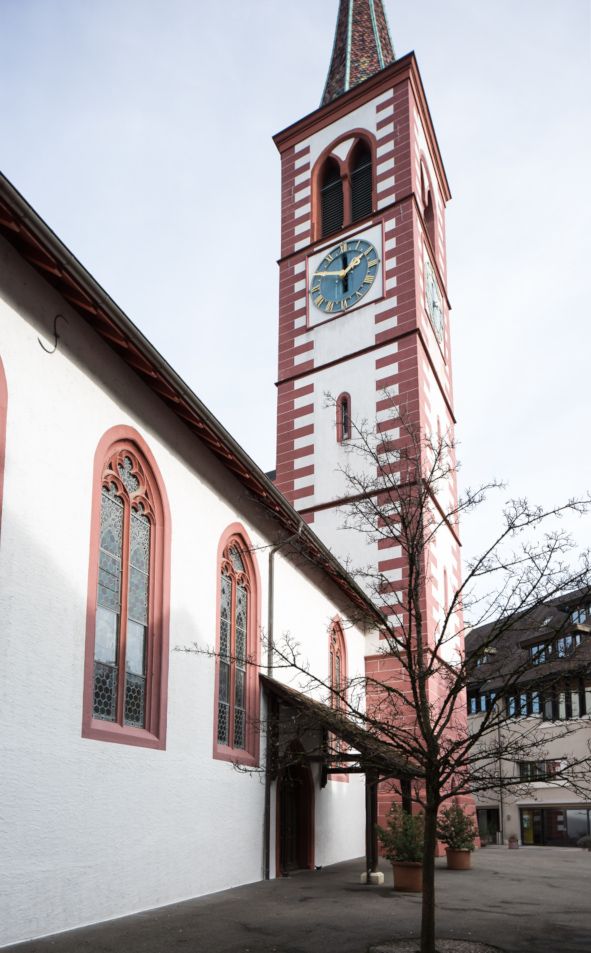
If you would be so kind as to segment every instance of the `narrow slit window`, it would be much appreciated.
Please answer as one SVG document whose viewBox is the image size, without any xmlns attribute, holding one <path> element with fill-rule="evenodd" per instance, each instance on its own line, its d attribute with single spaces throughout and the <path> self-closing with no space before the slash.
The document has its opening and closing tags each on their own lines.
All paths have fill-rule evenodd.
<svg viewBox="0 0 591 953">
<path fill-rule="evenodd" d="M 343 394 L 338 398 L 337 405 L 337 439 L 339 443 L 349 440 L 352 435 L 351 404 L 351 400 L 349 394 Z"/>
</svg>

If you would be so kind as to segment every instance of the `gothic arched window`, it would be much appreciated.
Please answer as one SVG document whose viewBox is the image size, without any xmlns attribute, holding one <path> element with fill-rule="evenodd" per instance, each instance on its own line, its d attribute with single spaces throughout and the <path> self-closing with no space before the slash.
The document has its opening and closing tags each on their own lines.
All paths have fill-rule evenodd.
<svg viewBox="0 0 591 953">
<path fill-rule="evenodd" d="M 216 662 L 217 693 L 214 753 L 217 757 L 246 762 L 256 758 L 258 737 L 256 722 L 258 694 L 256 680 L 256 621 L 257 606 L 256 575 L 249 544 L 242 533 L 233 532 L 223 541 L 219 571 L 219 611 Z"/>
<path fill-rule="evenodd" d="M 351 213 L 351 221 L 355 222 L 370 215 L 372 211 L 372 188 L 373 184 L 371 151 L 367 143 L 361 140 L 355 148 L 350 163 Z"/>
<path fill-rule="evenodd" d="M 3 486 L 3 481 L 5 460 L 6 424 L 7 402 L 7 385 L 2 363 L 0 359 L 0 532 L 1 530 L 2 508 Z"/>
<path fill-rule="evenodd" d="M 327 236 L 343 227 L 344 214 L 343 186 L 339 164 L 330 157 L 326 162 L 322 171 L 320 181 L 322 237 Z"/>
<path fill-rule="evenodd" d="M 432 192 L 429 179 L 423 163 L 421 163 L 420 175 L 421 177 L 421 198 L 423 205 L 423 217 L 427 233 L 434 250 L 435 248 L 435 216 Z"/>
<path fill-rule="evenodd" d="M 346 668 L 346 650 L 343 630 L 339 619 L 334 619 L 331 625 L 329 635 L 330 676 L 331 700 L 332 706 L 338 708 L 343 707 L 345 702 L 346 682 L 347 675 Z"/>
<path fill-rule="evenodd" d="M 166 677 L 168 665 L 168 547 L 170 529 L 162 487 L 150 454 L 138 435 L 132 438 L 111 440 L 103 450 L 104 438 L 97 454 L 99 469 L 95 468 L 91 561 L 83 733 L 87 736 L 155 747 L 164 747 L 166 718 Z"/>
</svg>

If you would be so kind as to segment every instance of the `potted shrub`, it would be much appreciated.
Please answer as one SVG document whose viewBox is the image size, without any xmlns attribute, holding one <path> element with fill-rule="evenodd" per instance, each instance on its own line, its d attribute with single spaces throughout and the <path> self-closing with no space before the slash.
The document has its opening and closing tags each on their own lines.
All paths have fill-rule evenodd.
<svg viewBox="0 0 591 953">
<path fill-rule="evenodd" d="M 578 846 L 591 852 L 591 835 L 584 835 L 576 841 Z"/>
<path fill-rule="evenodd" d="M 467 815 L 459 803 L 455 802 L 440 812 L 438 819 L 437 833 L 439 838 L 446 846 L 447 865 L 449 869 L 462 870 L 471 869 L 471 853 L 474 849 L 475 844 L 476 828 L 472 817 Z"/>
<path fill-rule="evenodd" d="M 519 845 L 518 837 L 514 834 L 511 834 L 508 838 L 508 849 L 518 849 Z"/>
<path fill-rule="evenodd" d="M 388 815 L 386 828 L 378 827 L 378 834 L 384 849 L 385 856 L 392 862 L 395 891 L 422 892 L 422 877 L 424 842 L 424 820 L 422 814 L 410 814 L 397 804 L 392 804 Z"/>
</svg>

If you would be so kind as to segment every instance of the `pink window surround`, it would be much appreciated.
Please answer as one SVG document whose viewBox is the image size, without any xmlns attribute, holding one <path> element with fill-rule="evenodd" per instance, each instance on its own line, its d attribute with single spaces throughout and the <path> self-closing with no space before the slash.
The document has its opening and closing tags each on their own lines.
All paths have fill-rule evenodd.
<svg viewBox="0 0 591 953">
<path fill-rule="evenodd" d="M 1 531 L 3 491 L 6 448 L 6 426 L 8 395 L 7 386 L 3 365 L 0 358 L 0 533 Z"/>
<path fill-rule="evenodd" d="M 435 220 L 435 211 L 432 184 L 426 165 L 426 160 L 421 155 L 420 176 L 420 193 L 425 229 L 428 235 L 433 251 L 436 249 Z"/>
<path fill-rule="evenodd" d="M 352 211 L 352 175 L 360 148 L 366 148 L 371 158 L 372 186 L 372 208 L 375 212 L 377 204 L 376 158 L 377 146 L 375 137 L 365 129 L 355 128 L 342 135 L 325 148 L 317 160 L 312 171 L 312 236 L 314 241 L 329 235 L 323 235 L 321 192 L 324 175 L 329 163 L 334 163 L 340 171 L 343 193 L 343 219 L 342 228 L 346 228 L 358 221 L 363 221 L 370 217 L 369 215 L 354 221 Z M 345 160 L 336 154 L 335 150 L 342 142 L 352 140 Z"/>
<path fill-rule="evenodd" d="M 168 500 L 159 468 L 146 442 L 135 429 L 125 426 L 115 426 L 102 437 L 95 454 L 93 476 L 84 679 L 82 736 L 91 739 L 164 750 L 166 744 L 169 645 L 171 520 Z M 122 701 L 119 701 L 117 721 L 108 721 L 93 716 L 94 686 L 95 635 L 99 573 L 102 490 L 105 485 L 117 486 L 123 498 L 125 491 L 117 477 L 117 462 L 124 460 L 126 455 L 137 465 L 141 496 L 150 524 L 148 607 L 146 641 L 145 700 L 144 728 L 125 725 L 121 713 Z M 125 531 L 121 574 L 124 581 L 129 570 L 129 535 Z M 121 588 L 121 619 L 125 617 L 126 595 L 124 583 Z M 121 640 L 125 636 L 119 632 L 119 655 L 122 651 Z M 120 630 L 125 631 L 126 622 L 122 622 Z M 119 660 L 119 669 L 126 667 Z"/>
<path fill-rule="evenodd" d="M 342 624 L 337 615 L 332 621 L 329 631 L 329 655 L 331 698 L 331 707 L 344 710 L 346 703 L 347 668 L 346 646 Z M 340 739 L 332 738 L 332 746 L 337 752 L 347 748 Z M 348 782 L 349 778 L 347 774 L 328 775 L 331 780 Z"/>
<path fill-rule="evenodd" d="M 351 407 L 351 398 L 349 394 L 344 392 L 339 395 L 336 404 L 336 424 L 337 440 L 340 444 L 351 438 L 352 434 Z"/>
<path fill-rule="evenodd" d="M 259 642 L 260 620 L 260 578 L 256 561 L 252 554 L 252 545 L 244 527 L 236 522 L 226 528 L 218 544 L 216 580 L 216 637 L 213 758 L 253 766 L 258 764 L 260 739 L 259 733 L 260 693 L 258 680 L 260 649 Z M 233 728 L 229 732 L 229 745 L 218 741 L 218 717 L 220 697 L 220 650 L 222 591 L 222 577 L 226 573 L 235 580 L 239 578 L 248 593 L 246 632 L 245 697 L 245 747 L 236 747 L 233 743 Z M 232 621 L 230 636 L 230 701 L 228 718 L 229 724 L 233 726 L 234 712 L 234 690 L 236 674 L 235 639 L 234 625 Z M 244 572 L 237 573 L 231 562 L 230 551 L 235 547 L 244 565 Z M 235 599 L 235 587 L 232 599 Z"/>
</svg>

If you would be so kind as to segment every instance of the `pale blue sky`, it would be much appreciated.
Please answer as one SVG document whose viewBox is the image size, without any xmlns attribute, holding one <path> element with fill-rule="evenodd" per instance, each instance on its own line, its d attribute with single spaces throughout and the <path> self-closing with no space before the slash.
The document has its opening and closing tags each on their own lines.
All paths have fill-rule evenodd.
<svg viewBox="0 0 591 953">
<path fill-rule="evenodd" d="M 0 168 L 264 469 L 274 465 L 277 304 L 277 259 L 279 252 L 279 159 L 270 136 L 318 106 L 331 52 L 338 0 L 66 0 L 0 0 Z M 385 0 L 396 53 L 416 51 L 453 194 L 448 211 L 448 256 L 456 401 L 464 480 L 472 483 L 491 475 L 507 477 L 513 492 L 545 501 L 591 485 L 589 247 L 589 0 Z"/>
</svg>

